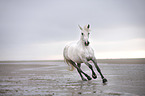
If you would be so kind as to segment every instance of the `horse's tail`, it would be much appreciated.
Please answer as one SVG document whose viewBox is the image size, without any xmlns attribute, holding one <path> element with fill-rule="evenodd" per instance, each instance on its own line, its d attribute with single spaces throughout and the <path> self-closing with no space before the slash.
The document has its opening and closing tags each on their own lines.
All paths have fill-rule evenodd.
<svg viewBox="0 0 145 96">
<path fill-rule="evenodd" d="M 69 66 L 71 67 L 67 69 L 70 71 L 73 71 L 74 70 L 74 66 L 70 63 L 73 63 L 71 62 L 64 57 L 64 60 L 68 65 Z"/>
</svg>

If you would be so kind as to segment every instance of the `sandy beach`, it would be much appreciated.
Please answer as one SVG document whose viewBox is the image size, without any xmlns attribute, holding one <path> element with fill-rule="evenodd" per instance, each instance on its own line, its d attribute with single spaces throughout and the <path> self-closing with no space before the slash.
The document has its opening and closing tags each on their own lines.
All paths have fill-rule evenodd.
<svg viewBox="0 0 145 96">
<path fill-rule="evenodd" d="M 22 95 L 29 96 L 81 96 L 145 96 L 145 64 L 120 64 L 98 63 L 104 75 L 108 80 L 108 82 L 109 83 L 103 84 L 101 79 L 100 76 L 96 70 L 94 66 L 93 65 L 95 72 L 96 72 L 98 77 L 97 79 L 93 79 L 90 81 L 81 81 L 81 79 L 77 71 L 76 70 L 72 71 L 67 70 L 68 68 L 67 64 L 63 62 L 36 62 L 32 61 L 34 62 L 0 62 L 0 95 L 3 96 L 24 96 Z M 86 65 L 82 65 L 82 70 L 91 76 L 91 72 L 90 69 L 88 69 Z"/>
</svg>

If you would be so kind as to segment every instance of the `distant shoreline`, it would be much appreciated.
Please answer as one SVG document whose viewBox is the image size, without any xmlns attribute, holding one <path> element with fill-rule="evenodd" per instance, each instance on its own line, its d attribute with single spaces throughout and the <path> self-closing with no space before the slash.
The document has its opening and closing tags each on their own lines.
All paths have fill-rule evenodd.
<svg viewBox="0 0 145 96">
<path fill-rule="evenodd" d="M 114 64 L 145 64 L 145 58 L 126 58 L 122 59 L 97 59 L 98 61 L 98 63 L 106 63 L 111 64 L 109 63 Z M 64 60 L 6 60 L 8 61 L 4 60 L 6 61 L 0 61 L 0 63 L 9 63 L 14 62 L 12 63 L 17 62 L 64 62 Z"/>
</svg>

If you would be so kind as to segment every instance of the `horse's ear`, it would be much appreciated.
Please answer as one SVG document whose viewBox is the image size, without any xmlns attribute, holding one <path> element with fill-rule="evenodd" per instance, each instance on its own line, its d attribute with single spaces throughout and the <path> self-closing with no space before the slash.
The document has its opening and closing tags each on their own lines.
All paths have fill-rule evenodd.
<svg viewBox="0 0 145 96">
<path fill-rule="evenodd" d="M 79 25 L 78 25 L 81 30 L 83 30 L 81 26 Z"/>
<path fill-rule="evenodd" d="M 89 23 L 87 27 L 89 30 L 90 26 Z"/>
</svg>

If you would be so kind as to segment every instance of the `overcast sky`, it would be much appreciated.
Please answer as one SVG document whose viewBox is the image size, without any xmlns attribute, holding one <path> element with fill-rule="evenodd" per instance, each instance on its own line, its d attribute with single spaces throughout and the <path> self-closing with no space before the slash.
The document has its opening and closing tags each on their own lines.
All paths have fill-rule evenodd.
<svg viewBox="0 0 145 96">
<path fill-rule="evenodd" d="M 0 60 L 41 60 L 60 59 L 64 59 L 62 54 L 64 46 L 69 42 L 79 40 L 80 34 L 80 29 L 78 28 L 78 24 L 82 26 L 89 24 L 91 25 L 90 44 L 93 48 L 95 50 L 95 54 L 97 58 L 145 58 L 145 0 L 0 0 Z"/>
</svg>

